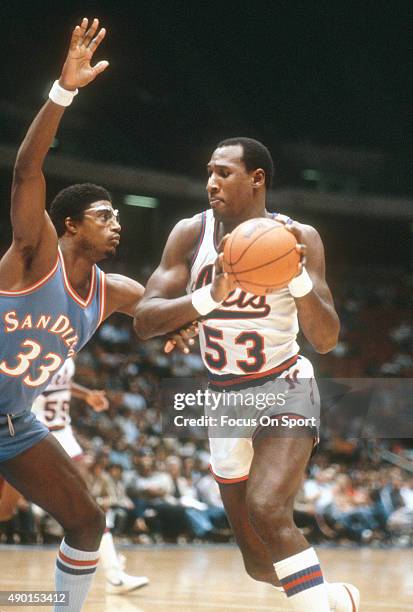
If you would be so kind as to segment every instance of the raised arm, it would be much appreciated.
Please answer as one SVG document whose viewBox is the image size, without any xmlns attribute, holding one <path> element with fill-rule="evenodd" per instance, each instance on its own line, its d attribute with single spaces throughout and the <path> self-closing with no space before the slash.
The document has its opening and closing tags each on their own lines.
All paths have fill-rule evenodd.
<svg viewBox="0 0 413 612">
<path fill-rule="evenodd" d="M 63 97 L 70 99 L 70 93 L 94 80 L 107 66 L 108 62 L 102 61 L 92 68 L 90 62 L 94 53 L 106 34 L 103 28 L 97 33 L 99 23 L 96 18 L 88 29 L 88 19 L 83 19 L 80 25 L 76 26 L 72 34 L 69 50 L 59 80 L 59 85 L 64 91 L 60 91 L 60 97 L 52 96 L 58 103 L 48 99 L 32 123 L 18 151 L 14 169 L 11 203 L 11 218 L 14 242 L 0 264 L 0 284 L 4 283 L 4 277 L 7 273 L 7 283 L 14 288 L 25 281 L 33 282 L 49 271 L 56 258 L 57 248 L 57 235 L 45 209 L 45 182 L 42 170 L 44 160 L 54 138 L 65 109 Z"/>
<path fill-rule="evenodd" d="M 306 262 L 305 266 L 313 284 L 312 290 L 302 297 L 295 298 L 299 321 L 302 332 L 318 353 L 326 353 L 333 349 L 337 343 L 340 327 L 339 319 L 334 306 L 332 295 L 325 278 L 325 262 L 324 247 L 319 233 L 312 226 L 294 223 L 288 227 L 296 237 L 299 243 L 305 245 Z"/>
</svg>

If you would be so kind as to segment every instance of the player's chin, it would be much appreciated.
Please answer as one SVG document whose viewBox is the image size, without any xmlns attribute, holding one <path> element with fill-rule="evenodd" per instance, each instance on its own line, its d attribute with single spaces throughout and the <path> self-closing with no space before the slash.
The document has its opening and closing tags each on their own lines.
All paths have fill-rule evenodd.
<svg viewBox="0 0 413 612">
<path fill-rule="evenodd" d="M 104 258 L 111 258 L 116 256 L 117 248 L 117 246 L 113 245 L 108 247 L 107 247 L 104 253 Z"/>
<path fill-rule="evenodd" d="M 215 207 L 217 208 L 212 208 L 214 218 L 217 220 L 222 220 L 224 217 L 225 219 L 225 212 L 223 209 L 223 207 Z"/>
</svg>

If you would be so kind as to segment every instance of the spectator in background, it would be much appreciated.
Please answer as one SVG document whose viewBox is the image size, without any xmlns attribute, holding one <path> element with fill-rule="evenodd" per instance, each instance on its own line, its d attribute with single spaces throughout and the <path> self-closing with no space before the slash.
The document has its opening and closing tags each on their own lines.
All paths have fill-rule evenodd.
<svg viewBox="0 0 413 612">
<path fill-rule="evenodd" d="M 187 532 L 187 520 L 185 510 L 182 506 L 171 503 L 171 481 L 168 474 L 155 468 L 154 457 L 144 452 L 134 456 L 134 465 L 137 472 L 131 471 L 125 479 L 128 493 L 134 504 L 134 513 L 137 518 L 144 517 L 149 526 L 156 532 L 160 533 L 164 540 L 168 542 L 176 542 L 179 536 Z"/>
<path fill-rule="evenodd" d="M 413 476 L 410 476 L 400 489 L 401 498 L 403 502 L 403 506 L 393 511 L 390 515 L 387 522 L 387 526 L 391 534 L 397 538 L 397 543 L 402 544 L 413 544 Z"/>
<path fill-rule="evenodd" d="M 117 464 L 109 464 L 108 485 L 109 508 L 107 516 L 108 525 L 111 529 L 114 535 L 126 535 L 133 522 L 134 514 L 133 515 L 134 504 L 132 500 L 128 497 L 123 480 L 123 469 L 121 465 Z"/>
</svg>

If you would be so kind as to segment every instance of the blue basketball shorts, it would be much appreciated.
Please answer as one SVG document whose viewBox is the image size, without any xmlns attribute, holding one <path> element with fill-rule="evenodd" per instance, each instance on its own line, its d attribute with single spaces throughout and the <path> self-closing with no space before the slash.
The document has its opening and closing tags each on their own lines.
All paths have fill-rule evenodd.
<svg viewBox="0 0 413 612">
<path fill-rule="evenodd" d="M 6 415 L 0 415 L 0 463 L 13 458 L 35 445 L 48 435 L 49 431 L 46 426 L 41 423 L 31 411 L 25 411 L 23 414 L 15 416 L 11 415 L 9 420 Z"/>
</svg>

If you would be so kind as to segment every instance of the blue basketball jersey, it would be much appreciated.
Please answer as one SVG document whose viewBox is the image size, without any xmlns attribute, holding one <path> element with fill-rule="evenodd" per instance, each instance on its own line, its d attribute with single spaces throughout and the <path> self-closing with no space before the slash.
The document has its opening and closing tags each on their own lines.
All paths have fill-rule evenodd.
<svg viewBox="0 0 413 612">
<path fill-rule="evenodd" d="M 89 295 L 83 300 L 71 287 L 67 277 L 63 257 L 59 249 L 56 262 L 52 270 L 43 278 L 29 288 L 19 291 L 0 291 L 0 415 L 17 415 L 30 410 L 34 400 L 47 386 L 51 378 L 63 364 L 66 359 L 74 355 L 86 344 L 97 328 L 103 318 L 105 302 L 105 274 L 95 265 L 92 269 Z"/>
</svg>

